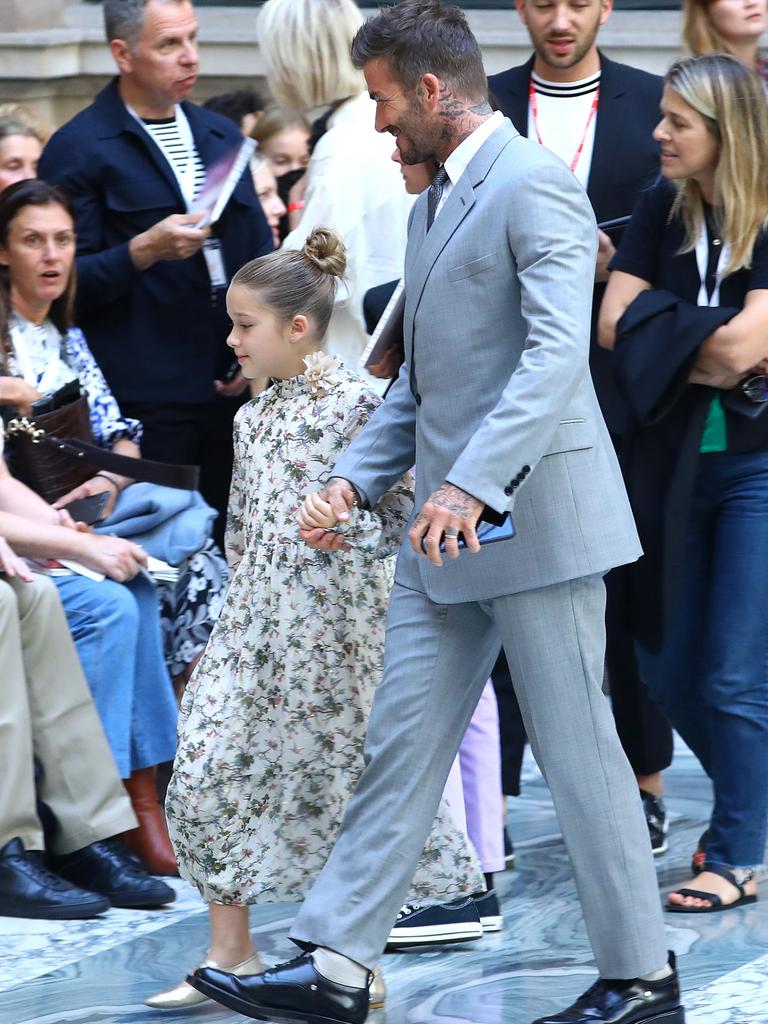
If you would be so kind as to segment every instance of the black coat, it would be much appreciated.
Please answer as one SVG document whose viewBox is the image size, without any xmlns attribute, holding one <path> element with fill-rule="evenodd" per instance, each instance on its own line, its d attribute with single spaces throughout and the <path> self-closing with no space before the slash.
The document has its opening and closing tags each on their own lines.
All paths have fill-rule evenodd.
<svg viewBox="0 0 768 1024">
<path fill-rule="evenodd" d="M 663 87 L 663 80 L 642 70 L 612 61 L 601 53 L 601 85 L 592 161 L 587 187 L 587 192 L 598 223 L 630 215 L 640 192 L 659 176 L 659 147 L 651 135 L 660 118 L 659 108 Z M 615 387 L 611 354 L 596 345 L 596 321 L 605 286 L 598 283 L 595 287 L 590 365 L 595 386 L 605 419 L 613 435 L 623 433 L 627 422 L 627 411 Z M 489 77 L 489 88 L 499 107 L 522 135 L 528 136 L 529 84 L 534 61 L 533 56 L 527 63 Z"/>
<path fill-rule="evenodd" d="M 186 212 L 186 206 L 170 166 L 150 136 L 125 108 L 115 79 L 97 95 L 93 103 L 55 133 L 46 146 L 38 168 L 40 177 L 65 189 L 73 200 L 78 238 L 78 286 L 77 319 L 118 401 L 170 403 L 205 403 L 214 399 L 213 381 L 225 373 L 232 360 L 225 343 L 229 330 L 222 288 L 214 296 L 202 253 L 184 261 L 160 261 L 142 273 L 133 267 L 127 246 L 131 239 L 171 214 Z M 272 237 L 255 192 L 250 172 L 247 168 L 214 231 L 221 242 L 226 273 L 229 278 L 246 262 L 273 249 Z M 203 165 L 210 166 L 243 140 L 233 122 L 188 102 L 182 103 Z"/>
</svg>

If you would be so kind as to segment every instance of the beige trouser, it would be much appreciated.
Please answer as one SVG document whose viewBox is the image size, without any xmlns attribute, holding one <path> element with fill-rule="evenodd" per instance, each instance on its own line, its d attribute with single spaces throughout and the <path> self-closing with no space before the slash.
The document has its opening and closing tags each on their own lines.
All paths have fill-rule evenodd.
<svg viewBox="0 0 768 1024">
<path fill-rule="evenodd" d="M 119 776 L 77 656 L 55 585 L 47 578 L 36 574 L 32 583 L 12 581 L 0 575 L 0 848 L 15 836 L 21 839 L 26 849 L 43 850 L 43 832 L 36 810 L 33 756 L 44 770 L 39 797 L 51 808 L 59 824 L 53 852 L 62 855 L 135 827 L 137 822 Z"/>
</svg>

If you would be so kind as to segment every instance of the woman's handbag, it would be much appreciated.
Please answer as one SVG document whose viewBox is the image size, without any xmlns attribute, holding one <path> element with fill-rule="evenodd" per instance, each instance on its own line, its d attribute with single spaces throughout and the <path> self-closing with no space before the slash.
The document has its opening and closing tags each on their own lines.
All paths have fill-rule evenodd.
<svg viewBox="0 0 768 1024">
<path fill-rule="evenodd" d="M 94 444 L 87 398 L 80 393 L 79 383 L 74 381 L 34 405 L 32 416 L 10 419 L 6 424 L 7 451 L 10 457 L 13 474 L 48 502 L 52 503 L 93 477 L 96 470 L 105 470 L 137 480 L 183 489 L 197 490 L 199 477 L 199 467 L 173 465 L 117 455 Z M 43 406 L 50 411 L 38 412 L 34 406 Z"/>
</svg>

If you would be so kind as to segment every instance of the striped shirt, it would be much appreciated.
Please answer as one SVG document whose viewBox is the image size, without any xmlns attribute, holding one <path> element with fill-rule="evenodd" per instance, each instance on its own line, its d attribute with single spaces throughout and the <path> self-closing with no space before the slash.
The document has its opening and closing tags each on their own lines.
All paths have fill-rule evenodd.
<svg viewBox="0 0 768 1024">
<path fill-rule="evenodd" d="M 165 156 L 181 186 L 183 182 L 189 182 L 192 186 L 191 190 L 181 187 L 188 206 L 200 190 L 205 180 L 205 168 L 193 143 L 190 149 L 179 128 L 178 111 L 173 117 L 160 119 L 142 119 L 144 126 Z M 190 168 L 190 160 L 194 173 L 193 178 Z"/>
<path fill-rule="evenodd" d="M 545 80 L 533 71 L 531 78 L 536 94 L 538 113 L 538 127 L 543 144 L 570 166 L 582 140 L 584 145 L 574 172 L 581 184 L 586 187 L 592 162 L 596 117 L 587 125 L 595 95 L 600 85 L 601 71 L 587 78 L 573 82 L 553 82 Z M 532 113 L 529 109 L 528 137 L 536 142 L 537 134 Z"/>
</svg>

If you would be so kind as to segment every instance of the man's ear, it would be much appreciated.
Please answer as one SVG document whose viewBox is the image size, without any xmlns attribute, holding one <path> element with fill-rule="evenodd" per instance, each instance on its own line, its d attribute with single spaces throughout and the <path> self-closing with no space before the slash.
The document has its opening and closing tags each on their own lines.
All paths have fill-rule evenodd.
<svg viewBox="0 0 768 1024">
<path fill-rule="evenodd" d="M 129 44 L 124 40 L 116 39 L 110 41 L 109 48 L 111 53 L 120 73 L 130 73 L 133 69 L 133 56 Z"/>
<path fill-rule="evenodd" d="M 427 109 L 434 110 L 438 108 L 442 90 L 442 85 L 438 77 L 430 73 L 425 73 L 420 79 L 416 87 L 416 95 Z"/>
</svg>

